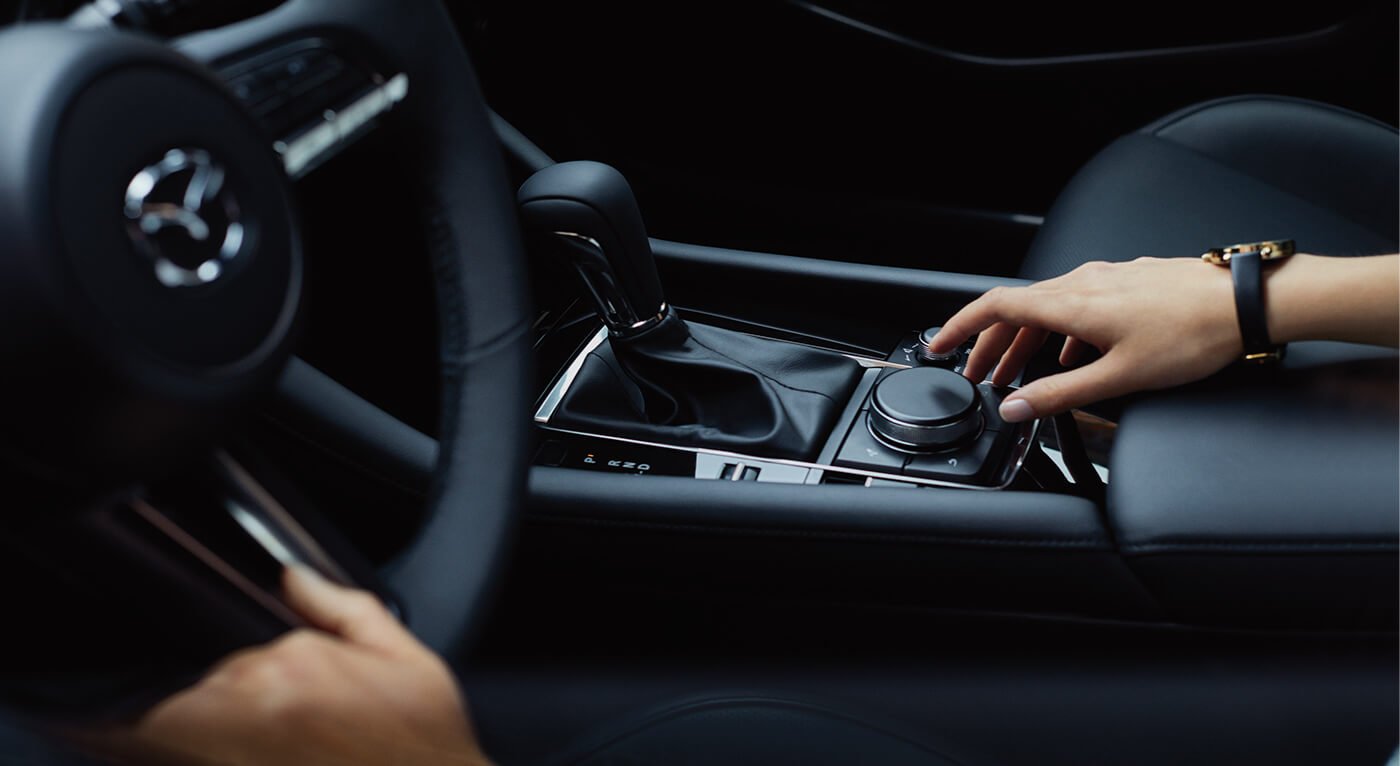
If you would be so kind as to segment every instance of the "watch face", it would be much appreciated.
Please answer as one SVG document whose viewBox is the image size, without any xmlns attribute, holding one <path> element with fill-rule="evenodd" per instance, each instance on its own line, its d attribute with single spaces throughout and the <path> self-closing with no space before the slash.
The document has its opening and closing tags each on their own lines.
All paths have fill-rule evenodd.
<svg viewBox="0 0 1400 766">
<path fill-rule="evenodd" d="M 1204 261 L 1218 265 L 1228 265 L 1234 255 L 1250 254 L 1257 253 L 1263 261 L 1275 260 L 1285 258 L 1294 254 L 1295 250 L 1295 244 L 1293 240 L 1270 240 L 1257 242 L 1237 244 L 1209 250 L 1201 256 Z"/>
</svg>

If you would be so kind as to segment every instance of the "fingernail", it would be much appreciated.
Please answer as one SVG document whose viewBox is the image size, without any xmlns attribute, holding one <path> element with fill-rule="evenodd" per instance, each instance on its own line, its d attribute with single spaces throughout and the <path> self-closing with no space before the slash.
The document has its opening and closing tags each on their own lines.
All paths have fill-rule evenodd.
<svg viewBox="0 0 1400 766">
<path fill-rule="evenodd" d="M 1033 408 L 1025 399 L 1009 399 L 1002 402 L 999 408 L 999 413 L 1002 419 L 1009 423 L 1016 423 L 1026 421 L 1037 417 Z"/>
</svg>

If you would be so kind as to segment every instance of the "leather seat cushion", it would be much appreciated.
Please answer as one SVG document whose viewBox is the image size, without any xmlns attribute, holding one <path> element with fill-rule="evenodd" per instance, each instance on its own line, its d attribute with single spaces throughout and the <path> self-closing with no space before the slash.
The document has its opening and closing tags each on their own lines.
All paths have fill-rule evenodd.
<svg viewBox="0 0 1400 766">
<path fill-rule="evenodd" d="M 1371 118 L 1325 104 L 1276 96 L 1240 96 L 1203 103 L 1177 112 L 1114 142 L 1083 167 L 1055 202 L 1022 265 L 1021 276 L 1036 280 L 1060 275 L 1088 261 L 1126 261 L 1141 256 L 1194 256 L 1213 246 L 1275 238 L 1294 238 L 1300 251 L 1331 255 L 1357 255 L 1396 252 L 1400 219 L 1399 146 L 1395 129 Z"/>
</svg>

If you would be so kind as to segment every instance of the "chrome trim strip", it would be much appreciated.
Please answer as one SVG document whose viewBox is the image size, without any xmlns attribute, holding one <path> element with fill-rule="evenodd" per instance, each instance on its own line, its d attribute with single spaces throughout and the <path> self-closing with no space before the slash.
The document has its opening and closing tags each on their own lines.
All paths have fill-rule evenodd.
<svg viewBox="0 0 1400 766">
<path fill-rule="evenodd" d="M 133 512 L 172 542 L 184 550 L 253 601 L 283 622 L 292 627 L 300 627 L 306 624 L 304 620 L 283 603 L 261 589 L 230 564 L 200 542 L 167 516 L 142 498 L 131 500 L 129 507 Z"/>
<path fill-rule="evenodd" d="M 600 318 L 613 334 L 621 338 L 632 337 L 664 321 L 671 311 L 668 305 L 664 300 L 652 316 L 640 316 L 639 307 L 633 305 L 631 298 L 618 282 L 614 268 L 600 242 L 594 238 L 577 232 L 556 230 L 554 235 L 581 242 L 597 254 L 598 262 L 591 267 L 575 258 L 570 260 L 593 298 Z"/>
<path fill-rule="evenodd" d="M 911 369 L 910 365 L 883 360 L 859 356 L 845 353 L 841 353 L 841 355 L 856 362 L 865 369 L 874 368 L 905 369 Z"/>
<path fill-rule="evenodd" d="M 877 442 L 897 452 L 908 455 L 921 455 L 926 453 L 922 452 L 919 446 L 911 443 L 903 443 L 896 439 L 879 433 L 873 426 L 872 419 L 873 410 L 867 412 L 862 420 L 867 431 Z M 984 420 L 979 412 L 976 419 L 976 437 L 964 443 L 955 443 L 945 448 L 951 449 L 955 447 L 967 446 L 983 435 L 987 430 Z M 957 442 L 973 432 L 969 431 L 958 438 Z M 921 427 L 907 426 L 913 430 Z M 894 422 L 900 423 L 900 421 L 890 419 Z"/>
<path fill-rule="evenodd" d="M 250 518 L 266 533 L 276 536 L 280 533 L 288 538 L 293 545 L 300 549 L 300 557 L 286 545 L 287 541 L 276 537 L 282 552 L 298 560 L 290 563 L 302 563 L 315 569 L 326 578 L 343 585 L 354 586 L 355 581 L 275 497 L 240 464 L 225 452 L 218 452 L 215 457 L 218 465 L 225 473 L 225 477 L 234 488 L 246 495 L 243 499 L 252 501 L 251 507 L 240 503 L 231 498 L 226 502 L 226 509 L 246 532 L 261 544 L 269 554 L 283 563 L 278 550 L 265 544 L 262 536 L 246 522 Z M 260 512 L 267 518 L 257 518 Z"/>
<path fill-rule="evenodd" d="M 293 179 L 299 179 L 346 146 L 358 132 L 376 118 L 390 111 L 407 97 L 409 86 L 408 76 L 401 72 L 340 110 L 326 110 L 321 121 L 294 138 L 276 141 L 272 147 L 281 156 L 286 173 Z"/>
<path fill-rule="evenodd" d="M 770 463 L 826 472 L 833 472 L 869 478 L 882 479 L 925 486 L 990 491 L 1000 490 L 1007 487 L 1019 472 L 1031 445 L 1035 443 L 1041 422 L 1037 419 L 1025 438 L 1018 442 L 1013 462 L 1013 467 L 1002 484 L 995 486 L 972 485 L 897 474 L 891 474 L 831 465 L 776 458 L 761 457 L 715 449 L 664 444 L 656 442 L 571 430 L 540 424 L 543 430 L 564 434 L 604 440 L 628 444 L 710 455 L 723 458 L 733 458 L 731 462 Z"/>
<path fill-rule="evenodd" d="M 1041 449 L 1060 471 L 1070 484 L 1076 483 L 1063 459 L 1061 450 L 1042 443 Z M 1089 462 L 1102 481 L 1108 484 L 1109 478 L 1109 469 L 1097 463 Z"/>
<path fill-rule="evenodd" d="M 552 387 L 535 412 L 534 421 L 546 425 L 577 377 L 589 354 L 596 350 L 608 336 L 608 328 L 602 326 L 582 348 Z"/>
</svg>

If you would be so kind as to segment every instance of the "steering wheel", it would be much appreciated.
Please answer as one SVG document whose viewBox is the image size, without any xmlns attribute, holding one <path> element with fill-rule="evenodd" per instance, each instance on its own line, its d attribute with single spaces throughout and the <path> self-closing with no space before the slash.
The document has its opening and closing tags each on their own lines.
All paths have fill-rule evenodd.
<svg viewBox="0 0 1400 766">
<path fill-rule="evenodd" d="M 299 95 L 312 114 L 326 114 L 321 142 L 290 149 L 267 131 L 215 70 L 301 40 L 343 40 L 371 53 L 390 77 L 372 81 L 371 107 L 391 107 L 408 136 L 398 157 L 418 184 L 437 295 L 442 391 L 437 467 L 424 521 L 409 544 L 377 573 L 403 605 L 409 626 L 430 648 L 449 656 L 460 648 L 480 610 L 523 490 L 530 372 L 528 291 L 512 191 L 467 57 L 443 6 L 435 0 L 288 0 L 265 14 L 163 42 L 128 32 L 53 24 L 21 25 L 0 34 L 0 257 L 0 471 L 39 505 L 11 508 L 7 516 L 75 513 L 114 501 L 135 507 L 154 530 L 198 553 L 199 534 L 168 519 L 139 490 L 190 470 L 193 455 L 216 456 L 239 420 L 291 364 L 304 265 L 288 175 L 310 161 L 305 154 L 351 136 L 345 102 L 317 104 L 321 89 Z M 225 458 L 221 505 L 247 513 L 256 500 L 275 509 L 277 499 Z M 276 544 L 283 554 L 338 571 L 310 534 L 292 523 L 291 540 Z M 252 519 L 244 527 L 267 534 L 275 519 Z M 403 226 L 403 220 L 355 221 L 357 226 Z M 229 568 L 214 550 L 211 569 Z M 237 586 L 238 571 L 221 572 Z"/>
</svg>

